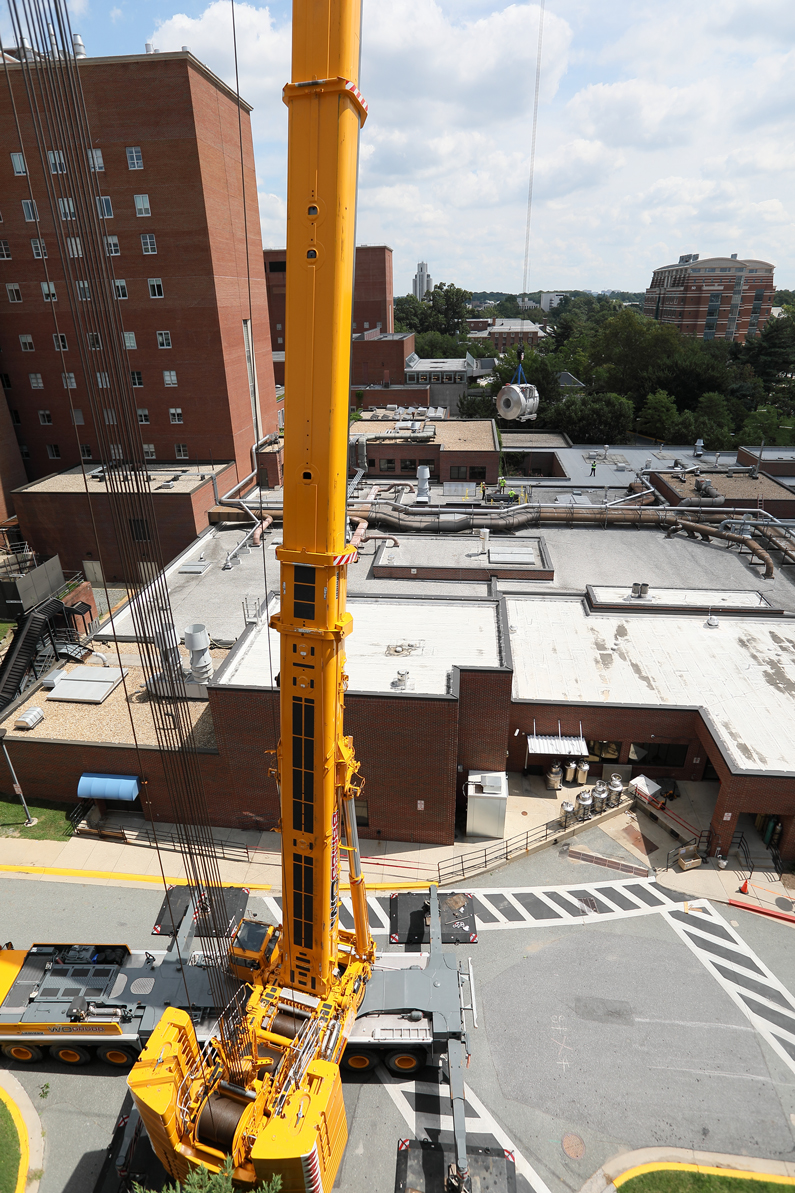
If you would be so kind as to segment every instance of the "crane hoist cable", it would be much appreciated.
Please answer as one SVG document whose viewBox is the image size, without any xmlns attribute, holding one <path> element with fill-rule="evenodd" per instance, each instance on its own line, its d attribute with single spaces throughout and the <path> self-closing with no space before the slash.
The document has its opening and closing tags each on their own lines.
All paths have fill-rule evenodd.
<svg viewBox="0 0 795 1193">
<path fill-rule="evenodd" d="M 522 297 L 526 302 L 530 254 L 530 240 L 537 130 L 540 88 L 545 6 L 545 0 L 540 0 L 539 7 L 539 19 L 536 62 L 530 159 L 526 222 Z M 522 313 L 526 309 L 523 304 Z"/>
</svg>

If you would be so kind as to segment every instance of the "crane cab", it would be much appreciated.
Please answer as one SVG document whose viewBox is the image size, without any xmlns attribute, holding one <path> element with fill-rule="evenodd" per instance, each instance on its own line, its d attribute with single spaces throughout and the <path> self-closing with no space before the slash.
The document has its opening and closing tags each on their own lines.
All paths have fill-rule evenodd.
<svg viewBox="0 0 795 1193">
<path fill-rule="evenodd" d="M 248 983 L 267 984 L 268 976 L 278 964 L 279 958 L 278 949 L 279 929 L 256 918 L 244 918 L 240 923 L 233 938 L 229 953 L 229 961 L 231 972 L 240 980 Z"/>
</svg>

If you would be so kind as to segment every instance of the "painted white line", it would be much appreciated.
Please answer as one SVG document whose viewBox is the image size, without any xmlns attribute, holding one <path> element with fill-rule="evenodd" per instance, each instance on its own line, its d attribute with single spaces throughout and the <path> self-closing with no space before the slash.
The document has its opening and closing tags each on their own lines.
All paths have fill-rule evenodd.
<svg viewBox="0 0 795 1193">
<path fill-rule="evenodd" d="M 482 891 L 477 893 L 477 897 L 484 905 L 487 911 L 494 915 L 498 919 L 500 926 L 513 925 L 514 921 L 509 921 L 502 912 L 492 905 L 490 897 L 499 896 L 504 896 L 503 890 L 496 890 L 492 888 L 488 891 Z M 479 926 L 485 928 L 493 927 L 496 925 L 483 924 L 476 915 L 476 919 Z"/>
<path fill-rule="evenodd" d="M 369 896 L 367 901 L 374 914 L 381 923 L 383 932 L 389 932 L 390 927 L 390 923 L 388 915 L 383 909 L 375 896 Z M 374 932 L 378 932 L 382 929 L 373 928 L 370 930 Z"/>
<path fill-rule="evenodd" d="M 730 1073 L 723 1071 L 667 1066 L 658 1066 L 654 1065 L 649 1067 L 654 1070 L 687 1073 L 703 1076 L 718 1077 L 722 1079 L 754 1081 L 771 1084 L 781 1088 L 795 1089 L 795 1084 L 789 1083 L 777 1082 L 770 1078 L 764 1076 Z"/>
<path fill-rule="evenodd" d="M 524 1156 L 520 1153 L 513 1142 L 473 1092 L 469 1086 L 465 1086 L 466 1100 L 477 1112 L 481 1120 L 488 1125 L 491 1132 L 503 1148 L 513 1154 L 517 1171 L 529 1182 L 535 1193 L 551 1193 L 547 1185 Z"/>
<path fill-rule="evenodd" d="M 669 1025 L 702 1029 L 707 1028 L 714 1029 L 718 1028 L 728 1030 L 734 1030 L 753 1033 L 755 1028 L 738 1025 L 718 1023 L 683 1021 L 676 1021 L 645 1018 L 640 1018 L 636 1017 L 634 1021 L 638 1023 Z"/>
</svg>

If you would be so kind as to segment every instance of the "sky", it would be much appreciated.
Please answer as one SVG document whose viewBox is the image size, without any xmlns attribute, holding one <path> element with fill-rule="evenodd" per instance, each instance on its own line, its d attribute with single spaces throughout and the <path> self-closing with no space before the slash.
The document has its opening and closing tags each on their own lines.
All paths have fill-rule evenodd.
<svg viewBox="0 0 795 1193">
<path fill-rule="evenodd" d="M 681 253 L 750 256 L 775 263 L 777 286 L 795 287 L 795 121 L 795 4 L 790 0 L 546 0 L 527 289 L 645 289 L 655 267 L 677 261 Z M 434 281 L 452 282 L 472 290 L 522 291 L 539 5 L 485 0 L 364 0 L 360 86 L 371 112 L 362 133 L 357 238 L 360 244 L 389 244 L 394 250 L 395 294 L 408 293 L 418 260 L 427 261 Z M 236 3 L 241 95 L 251 104 L 264 247 L 284 246 L 287 117 L 280 90 L 289 77 L 291 4 L 278 0 L 273 4 Z M 70 15 L 91 56 L 142 52 L 147 40 L 164 52 L 187 46 L 221 78 L 235 85 L 230 0 L 109 0 L 72 0 Z"/>
</svg>

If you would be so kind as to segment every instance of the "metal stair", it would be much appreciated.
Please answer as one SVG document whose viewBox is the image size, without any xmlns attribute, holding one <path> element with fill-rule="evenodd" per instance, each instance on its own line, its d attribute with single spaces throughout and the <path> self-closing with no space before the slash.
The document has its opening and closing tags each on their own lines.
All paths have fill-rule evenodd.
<svg viewBox="0 0 795 1193">
<path fill-rule="evenodd" d="M 15 632 L 13 640 L 0 665 L 0 711 L 12 702 L 20 691 L 24 689 L 24 682 L 31 666 L 36 666 L 37 657 L 40 653 L 40 643 L 43 636 L 52 634 L 49 624 L 51 618 L 63 614 L 64 608 L 63 602 L 55 598 L 51 598 L 32 610 L 22 619 Z M 53 652 L 57 651 L 57 645 L 53 638 L 52 645 Z"/>
</svg>

